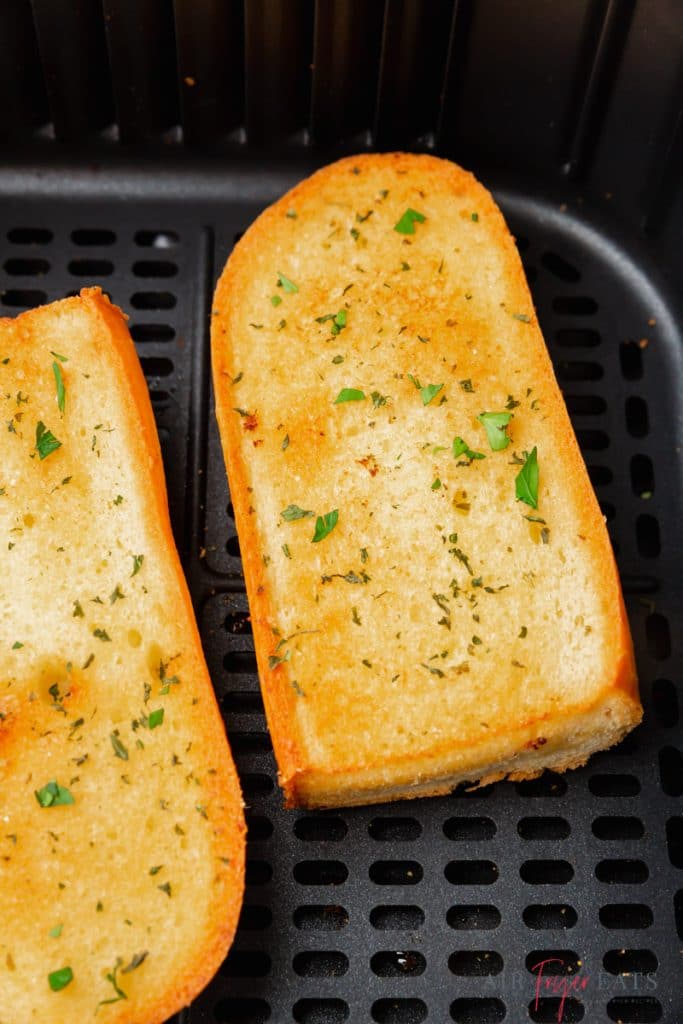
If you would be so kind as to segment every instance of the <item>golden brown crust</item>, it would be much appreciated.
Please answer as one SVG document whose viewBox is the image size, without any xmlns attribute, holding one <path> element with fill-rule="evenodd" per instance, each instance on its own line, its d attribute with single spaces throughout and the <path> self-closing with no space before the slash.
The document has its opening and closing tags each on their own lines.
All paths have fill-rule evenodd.
<svg viewBox="0 0 683 1024">
<path fill-rule="evenodd" d="M 21 379 L 27 406 L 7 454 L 13 473 L 0 526 L 12 529 L 12 572 L 24 574 L 26 597 L 19 591 L 1 629 L 4 652 L 19 635 L 25 643 L 1 669 L 16 714 L 0 737 L 0 768 L 14 842 L 0 879 L 8 931 L 1 959 L 14 967 L 2 980 L 18 1024 L 36 1019 L 84 1019 L 115 992 L 104 974 L 145 951 L 144 962 L 118 980 L 128 998 L 101 1006 L 99 1016 L 116 1024 L 161 1024 L 203 989 L 224 959 L 235 932 L 243 894 L 245 829 L 239 785 L 205 663 L 190 597 L 172 536 L 160 449 L 146 384 L 123 314 L 95 287 L 73 298 L 0 322 L 0 343 L 14 381 Z M 75 804 L 50 810 L 39 807 L 33 793 L 49 776 L 70 787 Z M 31 436 L 39 417 L 63 444 L 44 460 L 31 459 Z M 46 581 L 35 591 L 44 598 L 45 628 L 38 633 L 20 605 L 33 600 L 37 564 Z M 56 410 L 51 365 L 54 349 L 65 354 L 66 411 Z M 60 992 L 49 991 L 48 972 L 69 963 L 74 981 Z M 58 677 L 54 702 L 43 703 L 43 688 Z M 146 715 L 163 710 L 162 721 L 151 728 Z M 35 535 L 41 544 L 39 562 L 29 544 Z M 10 525 L 16 522 L 31 524 L 32 536 Z M 145 553 L 136 570 L 130 551 Z M 47 935 L 52 925 L 62 925 L 55 939 Z M 101 543 L 104 560 L 95 565 Z M 94 656 L 83 660 L 83 645 Z"/>
<path fill-rule="evenodd" d="M 319 803 L 337 804 L 409 794 L 395 780 L 412 767 L 416 778 L 434 778 L 434 793 L 451 787 L 460 755 L 470 758 L 469 778 L 486 777 L 486 757 L 495 763 L 495 744 L 511 747 L 555 730 L 557 753 L 545 752 L 547 766 L 569 766 L 620 737 L 641 718 L 632 646 L 612 550 L 538 326 L 515 244 L 490 194 L 460 167 L 435 157 L 400 154 L 354 156 L 320 170 L 263 213 L 237 245 L 218 284 L 214 305 L 212 348 L 217 412 L 242 551 L 264 701 L 287 802 L 294 806 L 315 790 Z M 476 729 L 474 695 L 467 726 L 459 727 L 454 709 L 449 732 L 424 713 L 434 737 L 428 744 L 389 742 L 385 756 L 374 752 L 383 727 L 374 732 L 350 700 L 358 691 L 347 651 L 361 636 L 351 623 L 351 593 L 343 625 L 343 601 L 329 598 L 331 588 L 318 587 L 315 605 L 310 600 L 313 567 L 346 557 L 336 572 L 349 568 L 351 546 L 367 525 L 354 505 L 320 554 L 297 548 L 297 578 L 283 561 L 271 538 L 293 478 L 315 512 L 327 511 L 350 494 L 355 502 L 377 502 L 381 485 L 392 488 L 388 448 L 380 451 L 367 422 L 340 418 L 352 407 L 331 405 L 339 384 L 392 391 L 394 412 L 408 443 L 420 436 L 401 408 L 408 402 L 406 377 L 418 367 L 428 381 L 446 380 L 448 403 L 421 426 L 423 437 L 447 445 L 455 432 L 484 451 L 473 412 L 502 408 L 514 396 L 514 442 L 518 450 L 540 445 L 542 510 L 549 518 L 552 542 L 541 554 L 523 550 L 526 526 L 506 491 L 499 520 L 489 515 L 478 541 L 485 573 L 494 574 L 496 557 L 508 573 L 543 565 L 550 578 L 547 611 L 556 621 L 544 627 L 543 607 L 517 584 L 511 616 L 528 602 L 534 606 L 535 641 L 526 645 L 538 662 L 526 693 L 512 672 L 513 699 L 501 698 L 468 669 L 467 685 L 485 701 L 493 691 L 497 723 Z M 487 449 L 488 459 L 469 468 L 465 477 L 440 463 L 439 472 L 450 491 L 466 480 L 488 500 L 505 472 Z M 572 723 L 607 701 L 615 726 L 600 726 L 581 749 L 572 747 Z M 300 629 L 320 629 L 322 639 L 291 643 L 291 661 L 277 661 L 283 617 Z M 577 683 L 542 648 L 547 627 L 551 646 L 565 643 L 580 665 Z M 409 240 L 392 233 L 392 226 L 406 207 L 427 211 L 426 221 Z M 346 307 L 350 322 L 330 348 L 327 326 L 315 327 L 316 316 Z M 366 487 L 336 459 L 336 444 L 367 469 Z M 384 537 L 406 560 L 416 539 L 407 529 Z M 564 606 L 575 606 L 576 629 L 586 634 L 580 645 L 562 619 Z M 458 379 L 476 377 L 478 405 L 458 391 Z M 435 694 L 424 701 L 450 701 L 463 680 L 454 680 L 450 693 L 433 680 Z M 354 742 L 342 747 L 333 737 L 342 712 Z M 277 291 L 277 272 L 290 273 L 299 290 L 292 295 Z M 354 446 L 357 435 L 378 450 L 359 460 Z M 405 689 L 393 699 L 386 682 L 387 709 L 406 704 Z M 392 588 L 403 604 L 412 601 L 409 582 Z M 425 627 L 435 646 L 453 637 Z M 330 355 L 343 352 L 343 372 L 330 368 Z M 498 637 L 504 617 L 490 613 L 490 627 Z M 368 707 L 381 707 L 381 687 L 371 691 Z M 293 436 L 285 458 L 279 454 L 285 429 Z M 426 565 L 440 569 L 428 548 L 419 549 Z M 378 335 L 369 307 L 374 306 L 386 333 Z M 371 670 L 391 659 L 375 649 Z M 386 559 L 382 564 L 383 587 L 391 577 Z M 577 590 L 568 590 L 564 578 L 578 577 Z M 342 638 L 325 650 L 324 634 Z M 416 475 L 427 471 L 415 458 L 410 465 Z M 268 310 L 268 288 L 275 293 L 275 310 Z M 395 732 L 400 719 L 386 719 L 386 729 Z M 391 646 L 394 635 L 387 626 L 383 642 Z M 461 614 L 458 628 L 475 630 Z M 418 701 L 409 714 L 422 714 L 425 705 Z M 410 335 L 421 339 L 411 349 L 404 340 Z M 517 652 L 513 641 L 506 642 L 507 657 Z M 430 664 L 416 658 L 412 673 Z M 334 658 L 349 669 L 335 674 Z M 251 419 L 235 413 L 240 402 Z M 442 572 L 436 592 L 448 585 Z M 386 628 L 373 618 L 376 633 Z M 292 606 L 300 615 L 283 615 Z"/>
</svg>

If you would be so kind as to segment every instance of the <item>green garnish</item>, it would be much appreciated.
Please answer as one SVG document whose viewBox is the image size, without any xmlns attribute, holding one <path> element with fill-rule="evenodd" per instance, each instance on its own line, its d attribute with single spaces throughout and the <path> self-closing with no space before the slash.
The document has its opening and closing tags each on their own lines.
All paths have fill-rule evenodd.
<svg viewBox="0 0 683 1024">
<path fill-rule="evenodd" d="M 287 650 L 283 655 L 274 654 L 269 656 L 268 662 L 269 668 L 272 670 L 282 664 L 289 661 L 291 658 L 291 651 Z"/>
<path fill-rule="evenodd" d="M 321 324 L 326 322 L 331 321 L 331 325 L 330 329 L 333 336 L 337 336 L 347 325 L 347 312 L 344 308 L 335 313 L 326 314 L 319 317 L 315 318 L 316 322 Z"/>
<path fill-rule="evenodd" d="M 286 558 L 291 559 L 292 557 L 291 552 L 289 546 L 285 543 L 286 544 L 282 544 L 281 549 Z"/>
<path fill-rule="evenodd" d="M 377 408 L 387 404 L 388 396 L 387 395 L 383 395 L 377 391 L 373 391 L 371 394 L 371 397 L 374 407 Z"/>
<path fill-rule="evenodd" d="M 433 491 L 441 489 L 442 485 L 440 478 L 436 478 L 431 485 L 431 488 Z"/>
<path fill-rule="evenodd" d="M 165 709 L 163 707 L 150 712 L 148 719 L 148 726 L 150 730 L 154 729 L 162 725 L 164 720 Z"/>
<path fill-rule="evenodd" d="M 329 535 L 337 524 L 339 512 L 337 508 L 327 513 L 317 517 L 316 521 L 314 534 L 312 538 L 313 543 L 319 542 Z"/>
<path fill-rule="evenodd" d="M 407 375 L 417 389 L 420 391 L 421 398 L 424 406 L 428 405 L 444 386 L 443 384 L 431 384 L 423 387 L 420 383 L 418 379 L 411 374 Z"/>
<path fill-rule="evenodd" d="M 307 510 L 301 509 L 297 504 L 291 504 L 279 514 L 287 522 L 295 521 L 301 519 L 312 517 L 314 513 L 312 510 Z"/>
<path fill-rule="evenodd" d="M 133 570 L 131 574 L 131 577 L 135 576 L 140 570 L 144 561 L 144 554 L 138 555 L 133 555 Z"/>
<path fill-rule="evenodd" d="M 461 380 L 459 382 L 461 389 L 469 393 L 474 393 L 474 388 L 471 379 L 467 379 Z"/>
<path fill-rule="evenodd" d="M 454 458 L 459 458 L 462 454 L 469 460 L 468 465 L 475 459 L 479 460 L 486 458 L 483 453 L 470 449 L 466 442 L 459 436 L 454 439 L 452 449 Z"/>
<path fill-rule="evenodd" d="M 73 971 L 69 965 L 48 974 L 48 981 L 50 988 L 53 992 L 57 992 L 63 989 L 70 984 L 73 979 Z"/>
<path fill-rule="evenodd" d="M 121 966 L 122 962 L 118 957 L 116 963 L 112 971 L 106 974 L 106 980 L 113 986 L 116 996 L 111 998 L 99 1001 L 97 1005 L 97 1009 L 102 1005 L 112 1004 L 128 998 L 125 992 L 119 986 L 116 978 L 117 972 Z M 98 903 L 98 910 L 100 906 Z"/>
<path fill-rule="evenodd" d="M 479 221 L 479 216 L 477 212 L 472 212 L 471 215 L 471 221 L 475 222 L 475 223 Z"/>
<path fill-rule="evenodd" d="M 65 787 L 60 786 L 55 780 L 49 782 L 40 789 L 35 791 L 36 798 L 40 806 L 44 808 L 74 804 L 75 800 L 70 791 Z"/>
<path fill-rule="evenodd" d="M 72 615 L 72 617 L 84 617 L 84 612 L 80 602 L 77 600 L 73 602 L 74 608 Z"/>
<path fill-rule="evenodd" d="M 483 412 L 476 417 L 485 428 L 491 449 L 495 451 L 504 450 L 510 444 L 510 439 L 505 432 L 506 428 L 510 421 L 511 417 L 511 412 Z"/>
<path fill-rule="evenodd" d="M 426 663 L 421 663 L 421 666 L 426 669 L 432 674 L 439 677 L 444 677 L 445 673 L 441 670 Z"/>
<path fill-rule="evenodd" d="M 512 313 L 513 318 L 524 323 L 530 323 L 531 319 L 529 315 L 525 314 L 517 313 Z"/>
<path fill-rule="evenodd" d="M 289 436 L 290 435 L 286 434 L 281 444 L 281 450 L 284 451 L 288 448 L 290 441 Z"/>
<path fill-rule="evenodd" d="M 405 261 L 401 261 L 401 270 L 404 271 L 409 271 L 411 268 L 410 264 Z"/>
<path fill-rule="evenodd" d="M 12 645 L 12 650 L 16 650 L 20 649 L 24 647 L 24 646 L 23 642 L 15 641 Z"/>
<path fill-rule="evenodd" d="M 344 356 L 340 354 L 333 356 L 332 362 L 333 364 L 338 365 L 344 362 Z"/>
<path fill-rule="evenodd" d="M 283 288 L 286 293 L 291 294 L 296 294 L 299 290 L 297 285 L 280 272 L 277 273 L 278 280 L 278 286 Z"/>
<path fill-rule="evenodd" d="M 353 388 L 342 388 L 334 401 L 334 404 L 339 404 L 351 401 L 358 401 L 366 399 L 365 393 L 361 390 Z"/>
<path fill-rule="evenodd" d="M 50 350 L 50 354 L 54 357 L 61 362 L 65 362 L 68 361 L 68 357 L 66 357 L 53 350 Z"/>
<path fill-rule="evenodd" d="M 120 585 L 117 585 L 112 593 L 109 597 L 110 604 L 114 604 L 118 600 L 126 598 L 121 590 Z"/>
<path fill-rule="evenodd" d="M 36 427 L 36 440 L 35 449 L 38 453 L 41 461 L 46 458 L 53 452 L 60 448 L 62 443 L 55 437 L 42 421 L 39 421 Z"/>
<path fill-rule="evenodd" d="M 538 507 L 539 468 L 537 458 L 537 449 L 535 445 L 530 454 L 525 452 L 525 461 L 515 480 L 516 498 L 535 509 Z"/>
<path fill-rule="evenodd" d="M 110 734 L 110 739 L 115 755 L 122 760 L 127 761 L 129 757 L 128 751 L 127 749 L 120 739 L 116 730 Z"/>
<path fill-rule="evenodd" d="M 104 642 L 111 642 L 111 638 L 105 630 L 100 628 L 96 628 L 93 632 L 93 636 L 99 639 Z"/>
<path fill-rule="evenodd" d="M 270 300 L 273 307 L 280 305 L 283 300 L 278 294 L 272 295 Z"/>
<path fill-rule="evenodd" d="M 60 937 L 63 929 L 63 925 L 64 924 L 60 923 L 49 930 L 49 936 L 56 939 Z"/>
<path fill-rule="evenodd" d="M 166 893 L 170 898 L 172 894 L 171 885 L 169 882 L 166 882 L 157 886 L 157 888 Z"/>
<path fill-rule="evenodd" d="M 518 638 L 522 639 L 526 638 L 528 632 L 527 627 L 523 625 L 520 629 L 520 633 L 518 634 Z"/>
<path fill-rule="evenodd" d="M 297 216 L 297 212 L 293 209 L 289 209 L 286 213 L 286 217 L 292 219 L 296 219 L 298 215 Z"/>
<path fill-rule="evenodd" d="M 425 215 L 409 207 L 394 226 L 394 230 L 403 234 L 415 234 L 415 223 L 424 223 L 426 219 Z"/>
<path fill-rule="evenodd" d="M 64 414 L 65 408 L 65 397 L 66 395 L 64 382 L 60 364 L 56 361 L 53 361 L 52 367 L 55 379 L 58 407 L 60 412 Z"/>
</svg>

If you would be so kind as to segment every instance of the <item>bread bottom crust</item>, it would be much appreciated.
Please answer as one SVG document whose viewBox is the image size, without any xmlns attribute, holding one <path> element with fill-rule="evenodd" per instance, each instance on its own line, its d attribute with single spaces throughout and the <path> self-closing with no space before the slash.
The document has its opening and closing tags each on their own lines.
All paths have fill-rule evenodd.
<svg viewBox="0 0 683 1024">
<path fill-rule="evenodd" d="M 528 726 L 511 730 L 505 743 L 497 736 L 497 746 L 509 748 L 504 756 L 490 757 L 488 743 L 470 752 L 454 751 L 451 757 L 441 751 L 438 760 L 422 758 L 398 769 L 395 763 L 345 771 L 323 771 L 314 768 L 300 769 L 287 779 L 281 779 L 287 807 L 315 808 L 346 807 L 447 794 L 466 782 L 473 790 L 504 779 L 515 782 L 537 778 L 547 769 L 559 773 L 583 766 L 592 754 L 618 744 L 642 719 L 642 708 L 622 694 L 614 694 L 594 707 L 559 723 L 537 722 L 530 738 Z M 409 774 L 415 781 L 399 779 L 402 774 Z M 459 767 L 453 764 L 464 760 L 468 763 Z"/>
</svg>

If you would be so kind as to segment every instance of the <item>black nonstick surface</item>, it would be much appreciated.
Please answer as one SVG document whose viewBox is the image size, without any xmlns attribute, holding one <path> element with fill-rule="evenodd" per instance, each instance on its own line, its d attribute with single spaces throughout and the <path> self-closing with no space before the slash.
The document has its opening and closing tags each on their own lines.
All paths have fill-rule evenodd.
<svg viewBox="0 0 683 1024">
<path fill-rule="evenodd" d="M 651 262 L 598 213 L 570 197 L 543 197 L 490 181 L 516 235 L 550 353 L 618 556 L 636 648 L 645 713 L 644 724 L 617 749 L 595 756 L 584 769 L 518 784 L 503 783 L 443 798 L 325 813 L 283 811 L 259 690 L 236 532 L 212 408 L 208 345 L 212 288 L 230 249 L 261 208 L 298 177 L 299 169 L 266 165 L 193 182 L 179 172 L 153 189 L 122 167 L 106 178 L 94 170 L 63 179 L 57 171 L 8 180 L 0 197 L 0 312 L 6 316 L 97 283 L 127 312 L 152 397 L 165 460 L 173 525 L 200 622 L 204 646 L 242 782 L 249 824 L 246 897 L 234 949 L 210 986 L 179 1019 L 185 1024 L 336 1024 L 340 1022 L 491 1024 L 498 1021 L 683 1022 L 683 733 L 681 727 L 681 446 L 683 442 L 683 350 L 666 291 Z"/>
</svg>

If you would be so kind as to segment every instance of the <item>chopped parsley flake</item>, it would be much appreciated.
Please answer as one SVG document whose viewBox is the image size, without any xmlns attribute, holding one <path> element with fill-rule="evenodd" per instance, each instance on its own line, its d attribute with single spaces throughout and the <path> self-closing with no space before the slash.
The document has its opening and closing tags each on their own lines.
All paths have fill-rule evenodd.
<svg viewBox="0 0 683 1024">
<path fill-rule="evenodd" d="M 99 1006 L 112 1004 L 128 998 L 126 994 L 120 987 L 117 981 L 117 973 L 123 962 L 118 958 L 114 967 L 111 972 L 107 972 L 105 976 L 107 981 L 113 986 L 116 996 L 98 1001 L 96 1012 Z M 97 909 L 101 909 L 101 905 L 99 902 Z"/>
<path fill-rule="evenodd" d="M 366 395 L 362 390 L 353 388 L 342 388 L 336 398 L 333 404 L 339 404 L 352 401 L 360 401 L 365 399 Z"/>
<path fill-rule="evenodd" d="M 339 512 L 337 508 L 327 513 L 317 517 L 312 542 L 316 543 L 327 537 L 337 525 Z"/>
<path fill-rule="evenodd" d="M 415 223 L 424 223 L 426 219 L 425 215 L 409 207 L 394 226 L 394 230 L 402 234 L 415 234 Z"/>
<path fill-rule="evenodd" d="M 436 667 L 430 665 L 426 663 L 421 663 L 421 666 L 426 669 L 432 674 L 438 677 L 442 678 L 446 675 L 442 670 Z"/>
<path fill-rule="evenodd" d="M 295 521 L 300 519 L 312 517 L 314 513 L 310 510 L 301 509 L 297 504 L 290 504 L 280 514 L 283 519 L 288 522 Z"/>
<path fill-rule="evenodd" d="M 327 322 L 331 322 L 330 329 L 333 336 L 338 336 L 347 325 L 347 313 L 346 309 L 342 309 L 335 313 L 326 314 L 319 317 L 315 318 L 316 322 L 322 324 Z"/>
<path fill-rule="evenodd" d="M 48 457 L 52 453 L 61 447 L 61 443 L 51 432 L 42 421 L 39 421 L 36 427 L 36 441 L 35 448 L 41 461 Z"/>
<path fill-rule="evenodd" d="M 164 720 L 165 709 L 163 707 L 152 711 L 151 711 L 148 717 L 148 728 L 152 730 L 162 725 Z"/>
<path fill-rule="evenodd" d="M 483 412 L 476 417 L 485 428 L 491 449 L 495 451 L 504 450 L 510 444 L 510 439 L 505 432 L 511 418 L 511 412 Z"/>
<path fill-rule="evenodd" d="M 48 974 L 48 982 L 50 989 L 54 992 L 60 991 L 69 985 L 73 979 L 73 972 L 71 966 L 65 966 Z"/>
<path fill-rule="evenodd" d="M 299 290 L 297 285 L 280 272 L 277 273 L 278 280 L 278 286 L 283 288 L 286 293 L 291 294 L 296 294 Z"/>
<path fill-rule="evenodd" d="M 524 323 L 530 323 L 531 319 L 529 315 L 525 314 L 517 313 L 512 313 L 513 318 Z"/>
<path fill-rule="evenodd" d="M 287 650 L 283 655 L 274 654 L 269 656 L 268 662 L 269 668 L 272 670 L 291 659 L 291 651 Z"/>
<path fill-rule="evenodd" d="M 24 647 L 24 646 L 23 642 L 15 641 L 12 645 L 12 650 L 16 650 L 20 649 Z"/>
<path fill-rule="evenodd" d="M 435 491 L 441 489 L 442 485 L 440 478 L 436 478 L 431 485 L 431 490 Z"/>
<path fill-rule="evenodd" d="M 538 507 L 539 468 L 537 458 L 537 449 L 535 445 L 530 454 L 525 452 L 525 461 L 515 480 L 516 498 L 535 509 Z"/>
<path fill-rule="evenodd" d="M 141 568 L 144 561 L 144 554 L 138 555 L 133 555 L 133 570 L 130 577 L 137 575 Z"/>
<path fill-rule="evenodd" d="M 49 936 L 56 939 L 60 937 L 63 929 L 63 925 L 64 924 L 60 923 L 49 930 Z"/>
<path fill-rule="evenodd" d="M 96 628 L 93 632 L 93 636 L 105 642 L 111 642 L 111 638 L 105 630 L 100 628 Z"/>
<path fill-rule="evenodd" d="M 485 455 L 480 452 L 472 450 L 462 438 L 458 436 L 454 439 L 452 449 L 454 458 L 458 458 L 462 455 L 464 455 L 468 461 L 469 465 L 474 460 L 484 459 Z"/>
<path fill-rule="evenodd" d="M 477 212 L 472 212 L 470 216 L 471 221 L 475 222 L 475 223 L 479 221 L 479 216 Z"/>
<path fill-rule="evenodd" d="M 119 738 L 118 731 L 115 731 L 110 734 L 110 739 L 115 755 L 122 760 L 127 761 L 129 757 L 128 750 Z"/>
<path fill-rule="evenodd" d="M 84 612 L 80 603 L 77 599 L 74 603 L 74 609 L 71 617 L 84 617 Z"/>
<path fill-rule="evenodd" d="M 68 788 L 60 786 L 55 780 L 49 782 L 40 789 L 35 791 L 35 795 L 38 802 L 41 807 L 46 808 L 57 806 L 61 806 L 70 805 L 75 803 L 74 798 Z"/>
<path fill-rule="evenodd" d="M 61 367 L 58 361 L 54 361 L 52 367 L 55 379 L 58 407 L 60 412 L 64 414 L 65 408 L 65 404 L 66 392 Z"/>
<path fill-rule="evenodd" d="M 289 209 L 286 213 L 286 217 L 290 219 L 296 219 L 298 215 L 297 214 L 296 210 L 292 209 Z"/>
<path fill-rule="evenodd" d="M 276 307 L 281 304 L 282 300 L 281 296 L 275 294 L 271 296 L 270 301 L 273 307 Z"/>
<path fill-rule="evenodd" d="M 288 448 L 290 441 L 289 436 L 290 435 L 286 434 L 281 444 L 281 450 L 284 451 Z"/>
<path fill-rule="evenodd" d="M 373 391 L 371 394 L 371 398 L 374 406 L 376 408 L 386 405 L 389 396 L 383 395 L 377 391 Z"/>
<path fill-rule="evenodd" d="M 439 392 L 443 389 L 444 385 L 442 384 L 431 384 L 423 387 L 420 383 L 418 379 L 411 374 L 408 374 L 409 378 L 417 389 L 420 391 L 422 402 L 424 406 L 428 405 Z"/>
</svg>

